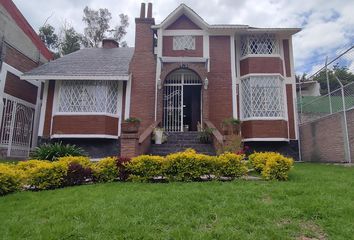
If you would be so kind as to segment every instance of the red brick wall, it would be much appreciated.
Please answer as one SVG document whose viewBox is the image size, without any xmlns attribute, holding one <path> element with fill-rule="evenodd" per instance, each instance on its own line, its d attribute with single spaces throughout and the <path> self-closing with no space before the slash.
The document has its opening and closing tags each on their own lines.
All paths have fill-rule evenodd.
<svg viewBox="0 0 354 240">
<path fill-rule="evenodd" d="M 185 15 L 181 15 L 176 21 L 166 28 L 169 30 L 178 29 L 200 29 L 200 27 L 199 27 L 187 17 Z"/>
<path fill-rule="evenodd" d="M 77 116 L 66 116 L 68 115 L 62 116 L 58 115 L 53 117 L 53 130 L 52 134 L 99 134 L 114 135 L 118 135 L 118 118 L 113 118 L 113 117 L 97 115 Z"/>
<path fill-rule="evenodd" d="M 285 39 L 287 40 L 283 40 L 284 59 L 285 68 L 286 74 L 287 77 L 291 77 L 291 73 L 290 60 L 289 41 L 289 40 Z"/>
<path fill-rule="evenodd" d="M 5 58 L 4 62 L 5 62 L 15 68 L 22 72 L 26 72 L 38 66 L 39 64 L 33 61 L 29 58 L 20 52 L 13 48 L 7 45 L 5 45 Z"/>
<path fill-rule="evenodd" d="M 278 73 L 283 75 L 283 71 L 282 60 L 278 57 L 249 57 L 240 61 L 240 72 L 241 76 L 252 73 Z"/>
<path fill-rule="evenodd" d="M 209 84 L 207 92 L 209 104 L 210 104 L 209 114 L 209 118 L 212 123 L 219 129 L 221 128 L 221 122 L 226 118 L 232 117 L 232 86 L 231 69 L 230 42 L 230 36 L 210 36 L 210 71 L 208 75 Z"/>
<path fill-rule="evenodd" d="M 33 104 L 36 104 L 37 96 L 37 87 L 24 80 L 19 80 L 21 79 L 17 76 L 9 72 L 7 72 L 6 80 L 5 85 L 4 92 L 13 96 L 21 99 L 25 101 L 29 102 Z"/>
<path fill-rule="evenodd" d="M 173 36 L 164 36 L 163 39 L 163 49 L 162 54 L 163 56 L 180 57 L 203 57 L 203 36 L 195 36 L 195 50 L 173 50 Z"/>
<path fill-rule="evenodd" d="M 54 80 L 50 80 L 49 83 L 47 97 L 47 101 L 46 105 L 44 123 L 43 134 L 43 138 L 48 138 L 50 137 L 51 125 L 52 112 L 54 96 L 55 85 L 55 81 Z"/>
<path fill-rule="evenodd" d="M 290 84 L 286 84 L 287 107 L 288 111 L 289 130 L 289 135 L 290 139 L 294 139 L 296 138 L 295 131 L 294 109 L 293 92 L 292 85 Z"/>
<path fill-rule="evenodd" d="M 288 138 L 287 126 L 287 122 L 283 120 L 249 120 L 251 121 L 246 121 L 242 122 L 242 134 L 243 138 Z"/>
</svg>

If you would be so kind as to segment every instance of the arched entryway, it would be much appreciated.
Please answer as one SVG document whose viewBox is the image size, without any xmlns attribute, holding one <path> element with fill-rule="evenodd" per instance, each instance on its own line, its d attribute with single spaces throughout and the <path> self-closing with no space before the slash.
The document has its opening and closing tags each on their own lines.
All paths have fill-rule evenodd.
<svg viewBox="0 0 354 240">
<path fill-rule="evenodd" d="M 166 78 L 164 82 L 163 99 L 163 126 L 165 130 L 170 132 L 183 131 L 197 131 L 198 127 L 198 123 L 201 123 L 202 109 L 201 110 L 202 102 L 201 104 L 202 98 L 201 94 L 202 84 L 201 78 L 194 71 L 187 69 L 179 69 L 170 73 Z"/>
</svg>

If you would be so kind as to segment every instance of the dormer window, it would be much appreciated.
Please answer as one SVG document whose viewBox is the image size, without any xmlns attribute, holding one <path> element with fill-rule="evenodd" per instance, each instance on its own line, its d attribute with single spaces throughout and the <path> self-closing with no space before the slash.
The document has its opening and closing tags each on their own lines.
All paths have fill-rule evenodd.
<svg viewBox="0 0 354 240">
<path fill-rule="evenodd" d="M 190 35 L 186 35 L 184 36 L 174 36 L 173 39 L 173 50 L 195 50 L 195 37 Z"/>
<path fill-rule="evenodd" d="M 264 34 L 260 34 L 246 35 L 241 37 L 241 52 L 242 56 L 257 54 L 260 55 L 260 54 L 265 55 L 279 54 L 279 44 L 277 39 L 275 35 L 266 33 Z"/>
</svg>

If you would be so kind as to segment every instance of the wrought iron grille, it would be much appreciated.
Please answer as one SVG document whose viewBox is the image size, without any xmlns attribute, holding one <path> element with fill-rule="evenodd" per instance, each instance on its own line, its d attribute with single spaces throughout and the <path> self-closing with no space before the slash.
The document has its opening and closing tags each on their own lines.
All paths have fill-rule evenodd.
<svg viewBox="0 0 354 240">
<path fill-rule="evenodd" d="M 279 44 L 277 39 L 275 35 L 273 34 L 269 34 L 265 33 L 267 34 L 260 34 L 246 35 L 241 37 L 241 55 L 244 56 L 251 54 L 279 54 Z"/>
<path fill-rule="evenodd" d="M 195 38 L 194 36 L 186 35 L 184 36 L 174 36 L 173 39 L 173 50 L 195 50 Z"/>
<path fill-rule="evenodd" d="M 118 108 L 118 82 L 114 81 L 77 81 L 70 80 L 66 81 L 62 81 L 59 92 L 59 97 L 58 112 L 93 112 L 102 113 L 117 114 Z"/>
<path fill-rule="evenodd" d="M 252 118 L 277 118 L 284 117 L 284 102 L 283 81 L 281 77 L 277 76 L 254 76 L 243 79 L 241 82 L 241 99 L 242 115 L 243 119 Z"/>
</svg>

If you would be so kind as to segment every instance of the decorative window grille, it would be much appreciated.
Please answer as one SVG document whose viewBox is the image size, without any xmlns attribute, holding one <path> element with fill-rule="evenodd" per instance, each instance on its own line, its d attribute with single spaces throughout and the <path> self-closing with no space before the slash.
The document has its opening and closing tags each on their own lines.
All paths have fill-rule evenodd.
<svg viewBox="0 0 354 240">
<path fill-rule="evenodd" d="M 281 77 L 277 76 L 253 76 L 243 79 L 241 82 L 241 97 L 242 117 L 243 119 L 252 118 L 284 118 L 284 108 L 283 85 L 283 81 Z"/>
<path fill-rule="evenodd" d="M 173 39 L 173 50 L 195 50 L 195 37 L 193 36 L 187 35 L 185 36 L 174 36 Z"/>
<path fill-rule="evenodd" d="M 265 33 L 267 34 L 258 34 L 242 36 L 241 39 L 241 55 L 244 56 L 251 54 L 279 54 L 279 44 L 277 39 L 275 35 L 273 34 L 269 34 Z"/>
<path fill-rule="evenodd" d="M 100 113 L 117 114 L 118 109 L 118 82 L 114 81 L 77 81 L 70 80 L 66 81 L 62 81 L 60 86 L 59 97 L 58 112 L 67 113 Z"/>
</svg>

